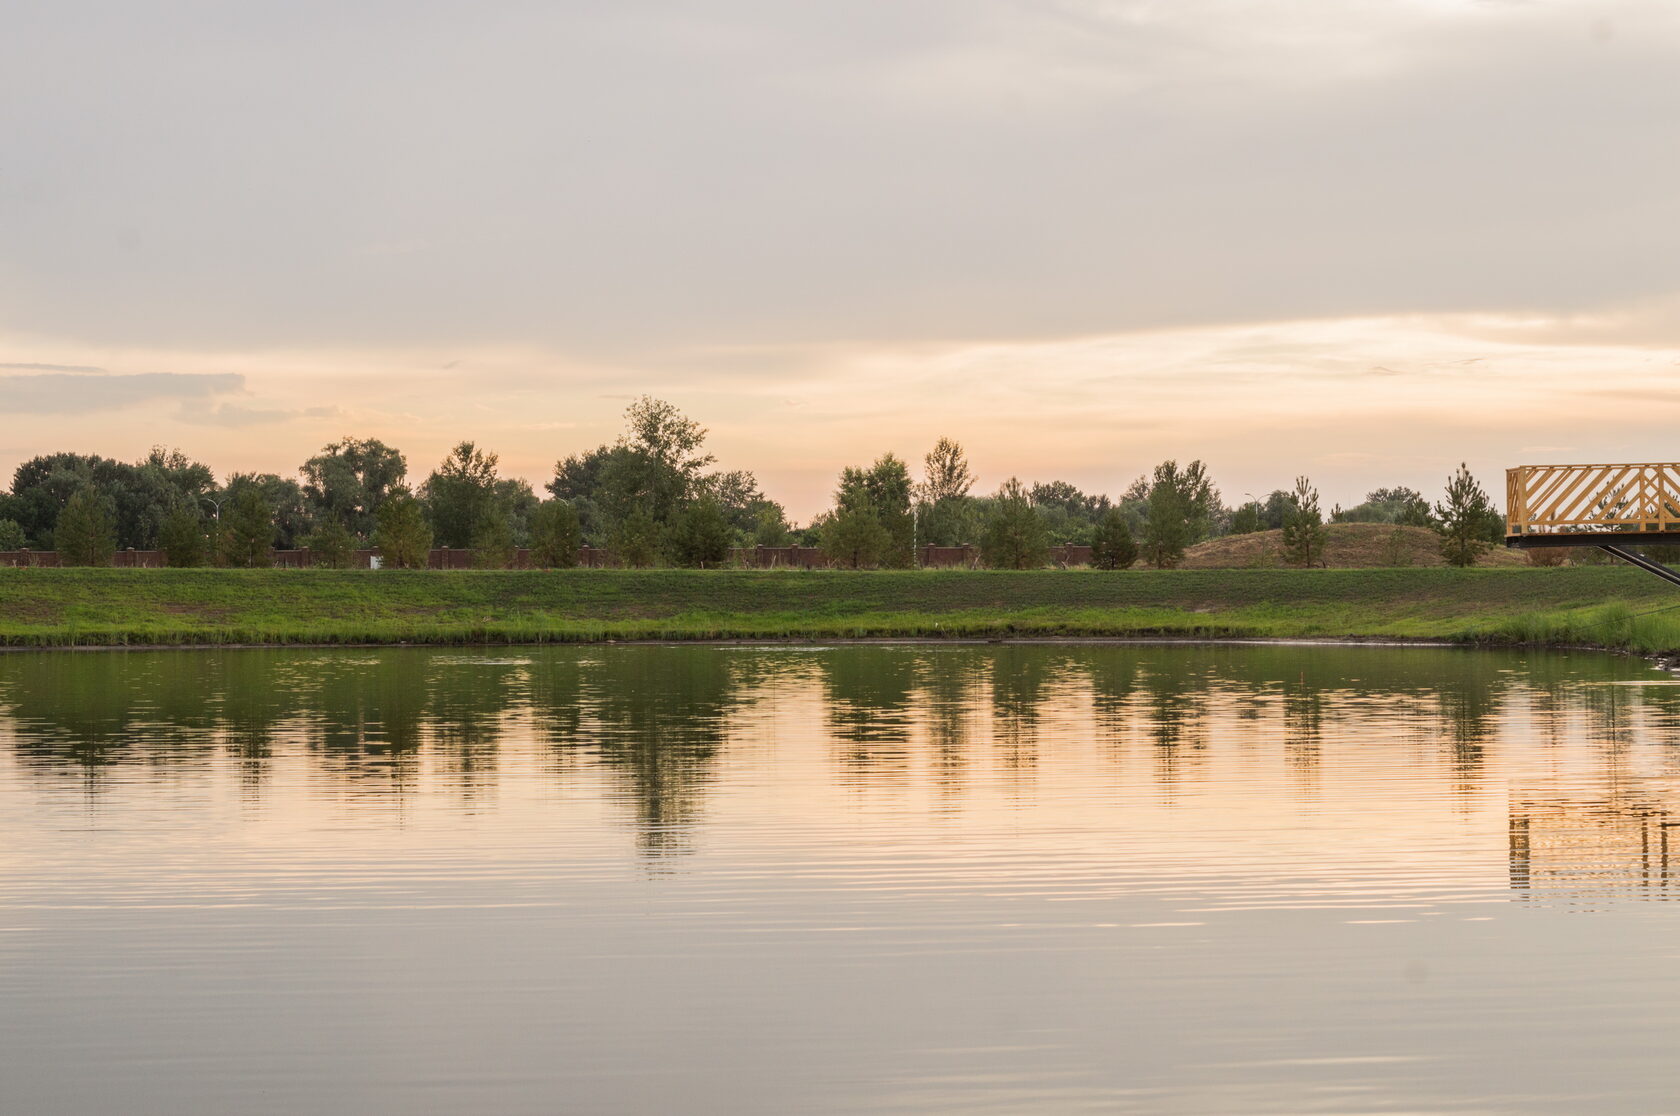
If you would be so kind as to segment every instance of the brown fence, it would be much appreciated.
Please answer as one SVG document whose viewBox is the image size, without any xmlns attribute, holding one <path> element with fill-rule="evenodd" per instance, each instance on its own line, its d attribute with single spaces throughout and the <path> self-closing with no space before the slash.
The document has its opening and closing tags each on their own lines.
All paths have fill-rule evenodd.
<svg viewBox="0 0 1680 1116">
<path fill-rule="evenodd" d="M 757 569 L 822 569 L 834 565 L 818 547 L 768 547 L 732 548 L 726 565 Z M 977 568 L 981 565 L 979 549 L 971 545 L 952 547 L 922 546 L 917 551 L 918 565 L 924 568 Z M 476 551 L 462 548 L 434 548 L 429 552 L 427 566 L 431 569 L 468 569 L 476 566 Z M 56 551 L 0 551 L 0 567 L 57 567 L 61 564 Z M 168 565 L 163 551 L 124 550 L 115 552 L 110 565 L 121 568 L 160 568 Z M 1050 564 L 1060 567 L 1090 564 L 1090 546 L 1065 545 L 1050 548 Z M 308 568 L 316 564 L 309 548 L 270 551 L 271 568 Z M 608 549 L 585 546 L 578 551 L 578 566 L 593 568 L 614 567 L 617 559 Z M 354 550 L 350 568 L 370 569 L 381 551 L 373 548 Z M 511 568 L 526 569 L 532 566 L 529 549 L 518 548 Z"/>
</svg>

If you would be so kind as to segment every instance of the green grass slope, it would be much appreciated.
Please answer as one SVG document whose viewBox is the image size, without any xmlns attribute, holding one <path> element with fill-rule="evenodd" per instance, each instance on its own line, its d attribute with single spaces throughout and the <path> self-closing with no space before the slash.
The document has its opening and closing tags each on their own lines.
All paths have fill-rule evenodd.
<svg viewBox="0 0 1680 1116">
<path fill-rule="evenodd" d="M 1063 636 L 1328 637 L 1416 638 L 1597 644 L 1646 651 L 1680 650 L 1680 592 L 1639 571 L 1612 567 L 1590 568 L 1096 571 L 558 571 L 436 571 L 0 569 L 0 646 L 57 646 L 261 643 L 398 643 L 531 642 L 619 639 Z"/>
</svg>

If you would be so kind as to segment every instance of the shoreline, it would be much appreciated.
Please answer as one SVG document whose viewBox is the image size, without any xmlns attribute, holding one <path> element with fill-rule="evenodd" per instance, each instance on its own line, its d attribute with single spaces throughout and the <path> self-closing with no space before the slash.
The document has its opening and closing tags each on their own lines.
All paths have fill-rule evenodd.
<svg viewBox="0 0 1680 1116">
<path fill-rule="evenodd" d="M 1046 571 L 384 571 L 41 569 L 0 573 L 0 650 L 127 650 L 580 644 L 1043 643 L 1312 643 L 1610 650 L 1667 658 L 1680 650 L 1680 597 L 1673 588 L 1637 570 L 1607 566 L 1500 570 L 1421 568 L 1300 570 Z"/>
</svg>

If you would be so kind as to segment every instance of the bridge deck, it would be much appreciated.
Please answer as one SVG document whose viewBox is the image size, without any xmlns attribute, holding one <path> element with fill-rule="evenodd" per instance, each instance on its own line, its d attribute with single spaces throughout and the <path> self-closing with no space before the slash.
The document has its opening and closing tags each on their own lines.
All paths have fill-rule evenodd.
<svg viewBox="0 0 1680 1116">
<path fill-rule="evenodd" d="M 1561 546 L 1595 546 L 1607 541 L 1633 545 L 1680 544 L 1680 463 L 1524 466 L 1507 469 L 1507 545 L 1515 547 Z"/>
</svg>

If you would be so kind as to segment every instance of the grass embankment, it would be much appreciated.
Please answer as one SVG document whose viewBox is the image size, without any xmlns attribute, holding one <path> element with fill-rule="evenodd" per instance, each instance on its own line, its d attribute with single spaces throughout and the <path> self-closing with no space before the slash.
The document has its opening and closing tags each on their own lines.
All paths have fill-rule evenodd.
<svg viewBox="0 0 1680 1116">
<path fill-rule="evenodd" d="M 432 571 L 0 569 L 0 644 L 12 646 L 537 642 L 617 639 L 1103 636 L 1431 638 L 1464 641 L 1592 644 L 1652 652 L 1680 649 L 1680 609 L 1641 615 L 1680 602 L 1680 594 L 1648 575 L 1623 568 L 1454 569 L 1089 571 L 976 572 L 972 571 L 840 572 L 808 571 Z"/>
</svg>

